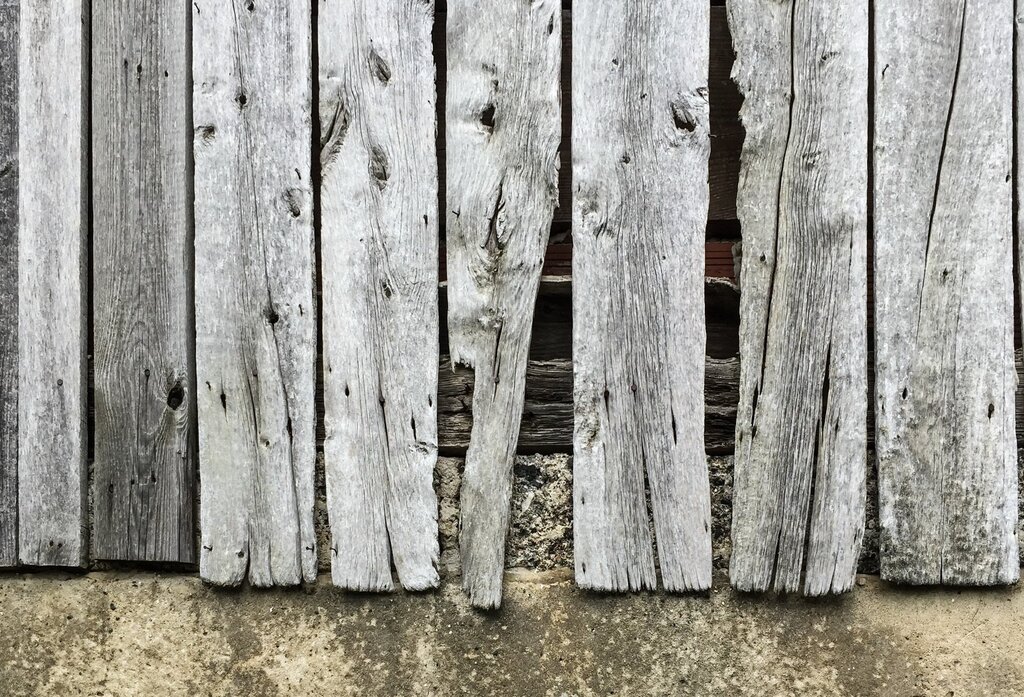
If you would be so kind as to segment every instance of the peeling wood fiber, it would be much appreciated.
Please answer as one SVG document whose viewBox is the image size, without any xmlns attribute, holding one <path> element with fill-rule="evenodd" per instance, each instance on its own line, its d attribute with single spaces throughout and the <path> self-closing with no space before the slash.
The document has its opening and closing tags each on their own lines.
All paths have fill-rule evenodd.
<svg viewBox="0 0 1024 697">
<path fill-rule="evenodd" d="M 93 254 L 93 326 L 95 369 L 95 445 L 93 523 L 93 558 L 191 563 L 195 560 L 194 493 L 193 328 L 191 318 L 191 246 L 189 122 L 188 3 L 153 3 L 144 0 L 109 0 L 94 3 L 92 20 Z"/>
<path fill-rule="evenodd" d="M 0 0 L 0 567 L 14 566 L 17 562 L 17 466 L 18 320 L 18 96 L 19 4 L 17 0 Z"/>
<path fill-rule="evenodd" d="M 311 8 L 309 0 L 268 3 L 239 0 L 200 0 L 192 3 L 194 96 L 196 353 L 201 490 L 201 577 L 216 585 L 236 585 L 246 577 L 256 586 L 287 585 L 316 579 L 316 552 L 313 526 L 315 309 L 313 291 L 313 250 L 311 165 Z"/>
<path fill-rule="evenodd" d="M 703 256 L 708 204 L 709 111 L 708 96 L 709 4 L 704 0 L 584 0 L 573 5 L 573 290 L 575 399 L 574 466 L 574 553 L 577 584 L 585 588 L 616 591 L 648 589 L 656 586 L 655 560 L 645 494 L 649 494 L 663 586 L 669 591 L 704 590 L 711 584 L 710 496 L 703 437 L 705 338 Z"/>
<path fill-rule="evenodd" d="M 904 0 L 878 4 L 874 10 L 875 60 L 874 184 L 876 325 L 876 438 L 880 486 L 881 574 L 888 581 L 918 584 L 982 585 L 1013 583 L 1018 579 L 1017 486 L 1014 397 L 1017 381 L 1014 369 L 1012 195 L 1013 3 L 1009 0 Z"/>
<path fill-rule="evenodd" d="M 19 562 L 35 566 L 80 566 L 85 559 L 86 443 L 86 258 L 88 150 L 85 107 L 87 100 L 88 9 L 81 0 L 26 0 L 21 5 L 19 71 L 19 235 L 18 260 L 19 315 L 19 467 L 18 476 Z"/>
<path fill-rule="evenodd" d="M 379 591 L 392 589 L 392 562 L 405 589 L 422 590 L 438 586 L 437 502 L 432 485 L 437 453 L 437 383 L 439 355 L 438 276 L 438 182 L 436 153 L 435 78 L 431 41 L 433 0 L 355 0 L 321 4 L 318 17 L 320 90 L 321 248 L 323 270 L 323 326 L 325 429 L 324 451 L 332 545 L 332 577 L 335 585 L 352 590 Z"/>
<path fill-rule="evenodd" d="M 736 435 L 731 583 L 742 591 L 802 592 L 809 597 L 851 590 L 864 530 L 865 507 L 867 378 L 866 291 L 868 12 L 867 0 L 811 1 L 729 0 L 727 7 L 736 55 L 733 74 L 745 99 L 740 114 L 746 130 L 737 208 L 743 230 L 744 260 L 741 271 L 740 390 Z"/>
<path fill-rule="evenodd" d="M 446 113 L 448 322 L 452 363 L 474 367 L 473 426 L 462 489 L 461 547 L 464 588 L 474 606 L 490 608 L 500 606 L 505 539 L 508 526 L 513 458 L 522 414 L 527 363 L 534 307 L 557 194 L 561 108 L 559 82 L 561 43 L 561 9 L 558 0 L 538 0 L 529 3 L 500 0 L 451 0 L 447 11 L 447 96 Z"/>
</svg>

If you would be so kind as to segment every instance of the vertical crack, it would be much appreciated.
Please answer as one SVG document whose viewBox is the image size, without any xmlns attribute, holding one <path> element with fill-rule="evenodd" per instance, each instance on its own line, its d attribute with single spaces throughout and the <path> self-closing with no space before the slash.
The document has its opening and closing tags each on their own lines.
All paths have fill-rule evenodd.
<svg viewBox="0 0 1024 697">
<path fill-rule="evenodd" d="M 965 39 L 967 0 L 963 0 L 960 24 L 959 40 L 956 59 L 942 141 L 939 153 L 939 160 L 934 183 L 932 200 L 926 236 L 925 252 L 921 280 L 916 335 L 919 335 L 922 315 L 925 303 L 925 290 L 932 238 L 948 141 L 956 100 L 957 87 L 959 82 L 961 70 Z"/>
</svg>

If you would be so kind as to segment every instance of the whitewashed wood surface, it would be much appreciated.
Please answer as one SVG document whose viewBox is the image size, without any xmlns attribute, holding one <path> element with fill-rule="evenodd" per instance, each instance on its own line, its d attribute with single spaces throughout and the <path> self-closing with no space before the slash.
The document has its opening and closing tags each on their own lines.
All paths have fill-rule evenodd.
<svg viewBox="0 0 1024 697">
<path fill-rule="evenodd" d="M 849 591 L 853 587 L 864 526 L 865 505 L 867 384 L 866 251 L 868 177 L 868 2 L 860 0 L 821 3 L 730 0 L 727 6 L 737 59 L 732 72 L 745 99 L 740 114 L 746 131 L 737 208 L 743 231 L 743 262 L 741 274 L 741 384 L 737 421 L 730 576 L 733 586 L 746 591 L 800 592 L 812 596 Z"/>
<path fill-rule="evenodd" d="M 513 460 L 522 413 L 533 314 L 557 193 L 561 115 L 559 79 L 561 44 L 561 8 L 558 0 L 517 3 L 501 0 L 449 0 L 447 22 L 447 96 L 446 111 L 448 324 L 452 363 L 475 368 L 472 433 L 461 492 L 461 545 L 463 586 L 473 605 L 488 608 L 500 606 L 505 542 L 508 525 Z"/>
<path fill-rule="evenodd" d="M 404 588 L 423 591 L 438 584 L 437 500 L 432 485 L 437 453 L 437 384 L 439 353 L 438 282 L 438 194 L 435 73 L 431 40 L 433 0 L 358 0 L 345 3 L 322 3 L 319 14 L 320 137 L 325 431 L 324 450 L 332 544 L 332 577 L 336 585 L 353 590 L 390 590 L 392 561 Z"/>
<path fill-rule="evenodd" d="M 708 202 L 709 113 L 708 92 L 709 4 L 703 0 L 582 0 L 573 7 L 573 355 L 575 377 L 574 488 L 574 555 L 577 583 L 584 588 L 619 591 L 655 588 L 656 577 L 651 518 L 663 586 L 671 591 L 707 589 L 711 582 L 710 496 L 703 437 L 705 328 L 703 261 Z"/>
<path fill-rule="evenodd" d="M 80 0 L 52 3 L 45 0 L 27 0 L 21 4 L 19 70 L 19 407 L 19 559 L 25 565 L 77 566 L 83 562 L 86 550 L 83 538 L 86 491 L 86 370 L 86 281 L 87 179 L 86 102 L 87 10 Z"/>
<path fill-rule="evenodd" d="M 217 585 L 236 585 L 246 577 L 256 586 L 285 585 L 316 579 L 316 544 L 313 526 L 315 332 L 311 162 L 311 9 L 309 0 L 267 3 L 238 0 L 196 0 L 192 5 L 194 94 L 196 359 L 201 489 L 201 577 Z"/>
<path fill-rule="evenodd" d="M 876 323 L 876 438 L 878 459 L 882 578 L 890 581 L 919 584 L 980 585 L 1011 583 L 1018 579 L 1017 510 L 1018 491 L 1014 401 L 1017 379 L 1014 367 L 1012 181 L 1013 3 L 1009 0 L 970 2 L 963 0 L 897 1 L 875 5 L 874 16 L 874 220 Z"/>
</svg>

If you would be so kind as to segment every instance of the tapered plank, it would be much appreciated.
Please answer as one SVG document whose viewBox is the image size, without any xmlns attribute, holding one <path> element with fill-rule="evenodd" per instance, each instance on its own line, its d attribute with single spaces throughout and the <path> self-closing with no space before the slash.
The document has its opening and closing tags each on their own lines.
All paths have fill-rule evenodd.
<svg viewBox="0 0 1024 697">
<path fill-rule="evenodd" d="M 87 91 L 88 9 L 81 0 L 24 0 L 21 5 L 19 67 L 19 254 L 18 258 L 19 320 L 19 469 L 18 473 L 19 559 L 27 565 L 78 566 L 84 561 L 85 549 L 83 538 L 86 491 L 85 442 L 86 270 L 87 192 L 85 110 Z"/>
<path fill-rule="evenodd" d="M 188 62 L 188 3 L 111 0 L 93 5 L 92 30 L 93 255 L 93 325 L 95 372 L 94 557 L 105 559 L 186 562 L 194 561 L 194 458 L 191 295 L 190 269 L 192 258 L 189 203 Z"/>
<path fill-rule="evenodd" d="M 313 303 L 313 255 L 311 161 L 311 9 L 309 0 L 267 3 L 244 0 L 199 0 L 192 4 L 194 97 L 196 353 L 201 491 L 201 577 L 215 584 L 239 584 L 246 575 L 254 585 L 294 584 L 315 579 L 316 557 L 313 524 L 315 309 Z"/>
<path fill-rule="evenodd" d="M 886 580 L 909 583 L 984 585 L 1017 581 L 1017 480 L 1014 406 L 1012 196 L 1012 95 L 1013 3 L 1009 0 L 929 0 L 923 3 L 901 0 L 877 5 L 874 12 L 875 68 L 874 182 L 876 331 L 876 418 L 881 534 L 881 574 Z"/>
<path fill-rule="evenodd" d="M 18 250 L 18 72 L 19 0 L 0 0 L 0 568 L 17 564 L 17 438 L 18 342 Z"/>
<path fill-rule="evenodd" d="M 709 5 L 706 0 L 584 0 L 573 5 L 573 290 L 575 399 L 574 464 L 574 553 L 577 584 L 585 588 L 618 591 L 654 588 L 657 580 L 645 491 L 648 487 L 663 586 L 670 591 L 707 589 L 711 581 L 710 494 L 704 447 L 704 232 L 707 218 L 709 137 L 708 68 Z"/>
<path fill-rule="evenodd" d="M 534 306 L 557 193 L 561 109 L 559 82 L 562 14 L 558 0 L 539 0 L 529 3 L 500 0 L 452 0 L 447 8 L 447 97 L 446 112 L 448 321 L 452 363 L 475 368 L 474 421 L 461 494 L 462 513 L 460 542 L 463 567 L 463 587 L 473 605 L 487 608 L 500 606 L 505 542 L 508 525 L 513 460 L 522 411 Z"/>
<path fill-rule="evenodd" d="M 433 489 L 433 472 L 437 457 L 437 378 L 439 362 L 437 160 L 435 149 L 435 77 L 431 41 L 433 0 L 359 0 L 345 3 L 322 3 L 318 16 L 320 85 L 321 169 L 325 431 L 324 450 L 332 541 L 332 579 L 337 586 L 357 590 L 390 590 L 392 557 L 402 586 L 418 591 L 438 585 L 437 501 Z"/>
<path fill-rule="evenodd" d="M 739 590 L 797 592 L 813 596 L 848 591 L 854 582 L 864 523 L 866 456 L 866 291 L 868 8 L 866 0 L 843 0 L 833 3 L 756 0 L 730 0 L 727 6 L 737 56 L 733 74 L 745 99 L 740 116 L 746 130 L 737 207 L 744 235 L 744 261 L 741 272 L 740 401 L 737 416 L 731 581 Z"/>
</svg>

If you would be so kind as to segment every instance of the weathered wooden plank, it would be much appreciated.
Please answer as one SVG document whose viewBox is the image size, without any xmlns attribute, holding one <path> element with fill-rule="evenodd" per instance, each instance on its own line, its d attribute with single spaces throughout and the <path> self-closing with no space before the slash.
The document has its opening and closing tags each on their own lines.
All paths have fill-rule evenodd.
<svg viewBox="0 0 1024 697">
<path fill-rule="evenodd" d="M 18 252 L 18 46 L 19 0 L 0 0 L 0 568 L 17 564 L 17 436 L 18 342 Z"/>
<path fill-rule="evenodd" d="M 402 586 L 420 591 L 438 585 L 437 502 L 432 485 L 437 453 L 437 380 L 439 355 L 438 282 L 438 207 L 434 65 L 431 50 L 433 0 L 358 0 L 351 2 L 322 4 L 318 15 L 320 90 L 321 237 L 325 423 L 324 451 L 332 542 L 332 575 L 335 585 L 355 590 L 390 590 L 392 557 Z"/>
<path fill-rule="evenodd" d="M 876 420 L 880 508 L 882 577 L 898 583 L 983 585 L 1017 581 L 1017 480 L 1014 406 L 1012 216 L 1012 95 L 1013 3 L 1009 0 L 931 0 L 924 2 L 901 1 L 878 4 L 874 12 L 875 60 L 875 165 Z"/>
<path fill-rule="evenodd" d="M 25 0 L 21 3 L 19 66 L 19 254 L 18 263 L 19 315 L 19 463 L 18 468 L 19 560 L 28 565 L 80 566 L 84 559 L 83 529 L 86 494 L 85 440 L 86 272 L 87 187 L 86 183 L 87 141 L 85 112 L 87 85 L 88 10 L 81 0 Z"/>
<path fill-rule="evenodd" d="M 193 32 L 197 365 L 202 546 L 200 576 L 215 584 L 237 584 L 247 575 L 253 585 L 292 584 L 316 579 L 316 557 L 313 525 L 315 312 L 313 293 L 312 189 L 310 181 L 311 137 L 311 1 L 265 3 L 236 0 L 198 0 L 193 3 Z"/>
<path fill-rule="evenodd" d="M 711 151 L 708 176 L 710 185 L 709 220 L 733 220 L 736 216 L 735 198 L 739 168 L 739 156 L 743 138 L 743 131 L 738 120 L 740 97 L 730 76 L 733 57 L 732 46 L 724 7 L 713 5 L 710 9 L 710 40 L 709 93 L 711 133 Z M 570 136 L 573 116 L 567 102 L 563 106 L 560 158 L 564 165 L 559 172 L 559 205 L 555 212 L 553 221 L 556 230 L 567 233 L 571 220 L 571 199 L 572 185 Z M 569 95 L 571 75 L 571 35 L 572 11 L 565 10 L 562 14 L 562 67 L 560 77 L 563 94 Z M 439 51 L 444 44 L 445 17 L 439 9 L 435 30 L 435 43 Z M 444 102 L 446 85 L 442 80 L 438 85 L 439 98 Z M 442 160 L 441 178 L 443 187 L 445 174 Z M 442 139 L 442 157 L 444 152 L 444 143 Z"/>
<path fill-rule="evenodd" d="M 704 366 L 703 259 L 708 200 L 707 172 L 709 151 L 708 58 L 709 7 L 706 0 L 588 0 L 574 5 L 573 28 L 573 357 L 575 373 L 574 492 L 574 558 L 577 584 L 585 588 L 619 591 L 654 588 L 657 578 L 644 489 L 649 489 L 663 587 L 671 591 L 707 589 L 711 582 L 710 494 L 704 447 Z"/>
<path fill-rule="evenodd" d="M 186 172 L 190 166 L 189 141 L 188 3 L 150 3 L 143 0 L 111 0 L 93 4 L 92 27 L 93 263 L 93 325 L 95 368 L 95 446 L 93 525 L 93 556 L 102 559 L 190 562 L 194 561 L 194 465 L 192 347 L 190 193 Z"/>
<path fill-rule="evenodd" d="M 731 582 L 739 590 L 797 592 L 812 596 L 849 591 L 854 583 L 865 511 L 867 377 L 866 294 L 868 7 L 864 0 L 829 3 L 730 0 L 727 6 L 737 56 L 733 74 L 745 99 L 740 115 L 747 134 L 742 157 L 738 209 L 744 237 L 741 275 L 740 398 L 737 417 Z"/>
<path fill-rule="evenodd" d="M 557 0 L 515 3 L 498 0 L 454 0 L 449 3 L 447 21 L 447 102 L 446 107 L 448 324 L 452 363 L 474 368 L 478 388 L 474 394 L 474 424 L 461 494 L 462 509 L 460 542 L 463 565 L 463 587 L 475 607 L 500 606 L 505 540 L 508 524 L 512 466 L 521 416 L 534 304 L 557 195 L 558 154 L 561 112 L 559 79 L 562 14 Z"/>
</svg>

